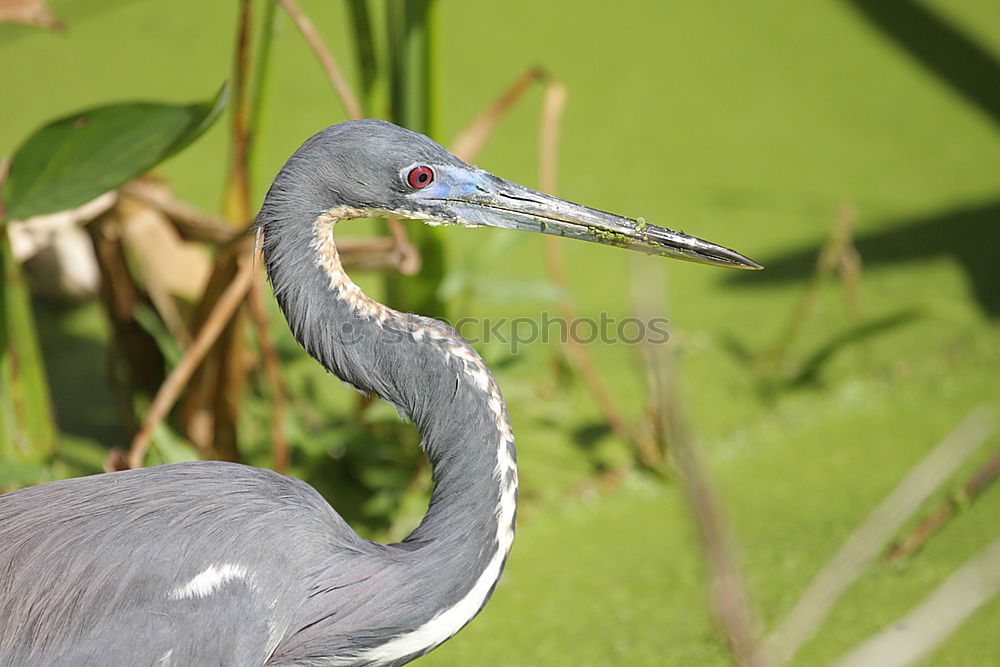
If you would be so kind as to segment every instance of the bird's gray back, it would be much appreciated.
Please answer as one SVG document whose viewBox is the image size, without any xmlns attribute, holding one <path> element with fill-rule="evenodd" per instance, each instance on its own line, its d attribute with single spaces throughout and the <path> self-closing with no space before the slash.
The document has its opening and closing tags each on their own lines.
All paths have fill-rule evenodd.
<svg viewBox="0 0 1000 667">
<path fill-rule="evenodd" d="M 367 558 L 373 545 L 361 540 L 314 490 L 305 483 L 264 470 L 218 462 L 195 462 L 56 482 L 0 496 L 0 665 L 124 665 L 263 664 L 278 644 L 307 595 L 309 575 L 331 552 Z M 186 655 L 186 647 L 199 647 L 198 655 Z"/>
</svg>

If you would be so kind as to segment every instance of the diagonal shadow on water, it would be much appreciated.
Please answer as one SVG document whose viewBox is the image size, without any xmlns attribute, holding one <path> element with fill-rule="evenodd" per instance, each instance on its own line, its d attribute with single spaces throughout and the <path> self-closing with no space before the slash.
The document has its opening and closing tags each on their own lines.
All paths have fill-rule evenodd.
<svg viewBox="0 0 1000 667">
<path fill-rule="evenodd" d="M 1000 60 L 932 10 L 913 0 L 846 0 L 858 13 L 885 36 L 891 39 L 911 56 L 967 100 L 980 108 L 996 123 L 1000 124 Z"/>
<path fill-rule="evenodd" d="M 943 256 L 951 256 L 961 263 L 973 288 L 974 295 L 982 310 L 992 317 L 1000 317 L 1000 198 L 918 219 L 891 222 L 881 230 L 855 235 L 854 244 L 861 256 L 865 272 L 891 265 L 923 261 Z M 731 285 L 751 287 L 767 283 L 799 282 L 807 279 L 815 272 L 815 262 L 822 246 L 818 243 L 776 256 L 757 257 L 767 269 L 762 272 L 731 274 L 724 279 Z"/>
</svg>

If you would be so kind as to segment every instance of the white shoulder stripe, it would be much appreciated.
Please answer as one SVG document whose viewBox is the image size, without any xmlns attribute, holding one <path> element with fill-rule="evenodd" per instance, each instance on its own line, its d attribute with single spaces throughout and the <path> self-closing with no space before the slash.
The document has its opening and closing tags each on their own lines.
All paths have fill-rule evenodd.
<svg viewBox="0 0 1000 667">
<path fill-rule="evenodd" d="M 169 595 L 170 599 L 179 600 L 190 598 L 203 598 L 213 593 L 229 582 L 235 580 L 245 581 L 252 587 L 252 577 L 244 566 L 231 563 L 224 563 L 217 565 L 212 565 L 195 576 L 185 584 L 177 587 Z"/>
</svg>

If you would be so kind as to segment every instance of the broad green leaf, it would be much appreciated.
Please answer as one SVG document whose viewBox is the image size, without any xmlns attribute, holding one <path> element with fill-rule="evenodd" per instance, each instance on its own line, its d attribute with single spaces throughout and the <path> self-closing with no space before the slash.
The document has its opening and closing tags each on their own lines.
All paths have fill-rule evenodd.
<svg viewBox="0 0 1000 667">
<path fill-rule="evenodd" d="M 3 190 L 7 219 L 21 219 L 76 207 L 144 173 L 166 158 L 180 151 L 204 132 L 220 114 L 227 101 L 227 86 L 223 87 L 213 100 L 189 105 L 174 105 L 150 103 L 127 103 L 98 107 L 74 114 L 46 125 L 29 138 L 13 155 L 8 178 Z"/>
</svg>

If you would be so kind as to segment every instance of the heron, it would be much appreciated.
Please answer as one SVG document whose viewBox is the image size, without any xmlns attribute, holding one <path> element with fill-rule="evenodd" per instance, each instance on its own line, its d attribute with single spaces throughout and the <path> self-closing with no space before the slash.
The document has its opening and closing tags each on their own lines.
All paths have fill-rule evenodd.
<svg viewBox="0 0 1000 667">
<path fill-rule="evenodd" d="M 735 251 L 688 235 L 565 201 L 504 179 L 462 161 L 429 138 L 384 121 L 369 119 L 337 123 L 308 138 L 277 173 L 255 220 L 273 293 L 295 338 L 313 358 L 346 383 L 395 405 L 417 427 L 435 482 L 427 511 L 418 526 L 400 543 L 384 544 L 363 540 L 314 488 L 300 480 L 241 464 L 217 461 L 186 462 L 50 482 L 0 495 L 0 665 L 257 666 L 404 665 L 444 643 L 481 611 L 498 583 L 514 537 L 518 478 L 513 434 L 499 387 L 481 357 L 453 328 L 438 320 L 394 310 L 366 296 L 344 271 L 333 236 L 338 221 L 371 217 L 414 219 L 433 224 L 525 230 L 563 236 L 724 267 L 756 269 L 761 266 Z"/>
</svg>

